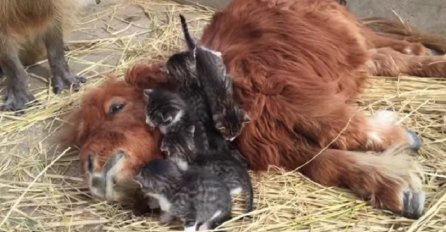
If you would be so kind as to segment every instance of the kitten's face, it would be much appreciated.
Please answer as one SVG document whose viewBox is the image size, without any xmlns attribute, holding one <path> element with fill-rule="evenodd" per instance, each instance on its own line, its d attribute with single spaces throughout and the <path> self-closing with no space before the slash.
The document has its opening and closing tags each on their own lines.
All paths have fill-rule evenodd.
<svg viewBox="0 0 446 232">
<path fill-rule="evenodd" d="M 163 138 L 160 149 L 169 157 L 177 157 L 187 161 L 191 161 L 191 159 L 196 150 L 194 138 L 195 127 L 192 125 L 186 128 L 179 132 L 175 133 L 170 133 Z"/>
<path fill-rule="evenodd" d="M 245 111 L 241 109 L 237 106 L 228 109 L 224 109 L 221 114 L 217 114 L 213 115 L 213 118 L 216 129 L 220 132 L 225 139 L 229 141 L 233 141 L 237 137 L 239 136 L 243 128 L 246 124 L 250 122 L 250 119 L 248 115 Z"/>
<path fill-rule="evenodd" d="M 148 193 L 160 194 L 173 188 L 177 182 L 182 176 L 181 171 L 176 164 L 171 161 L 167 160 L 154 160 L 150 162 L 150 163 L 143 167 L 139 173 L 134 179 L 137 184 L 139 184 L 143 192 Z"/>
<path fill-rule="evenodd" d="M 183 116 L 185 105 L 184 101 L 180 98 L 178 94 L 166 90 L 158 89 L 148 89 L 144 91 L 144 95 L 146 102 L 146 124 L 152 128 L 160 128 L 163 133 L 165 133 L 165 129 L 170 126 L 181 120 L 182 115 Z"/>
</svg>

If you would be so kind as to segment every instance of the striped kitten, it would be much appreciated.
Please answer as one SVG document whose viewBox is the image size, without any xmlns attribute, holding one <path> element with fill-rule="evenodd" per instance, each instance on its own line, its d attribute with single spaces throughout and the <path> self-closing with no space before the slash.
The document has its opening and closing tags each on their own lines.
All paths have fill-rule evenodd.
<svg viewBox="0 0 446 232">
<path fill-rule="evenodd" d="M 226 69 L 221 53 L 201 46 L 197 45 L 190 35 L 186 21 L 183 15 L 180 15 L 181 22 L 183 31 L 189 50 L 193 51 L 195 59 L 195 66 L 198 78 L 203 88 L 209 104 L 215 128 L 221 133 L 226 140 L 233 141 L 241 132 L 243 128 L 250 120 L 250 118 L 246 112 L 238 106 L 233 97 L 233 85 L 232 80 Z"/>
<path fill-rule="evenodd" d="M 183 171 L 173 162 L 169 160 L 154 160 L 144 167 L 139 174 L 135 177 L 135 181 L 140 185 L 143 192 L 148 196 L 158 199 L 160 207 L 163 212 L 162 219 L 166 223 L 170 222 L 172 217 L 180 218 L 184 224 L 185 231 L 191 231 L 202 230 L 212 229 L 227 220 L 231 218 L 232 203 L 230 194 L 228 188 L 215 176 L 207 173 L 198 169 L 190 169 L 187 171 Z"/>
</svg>

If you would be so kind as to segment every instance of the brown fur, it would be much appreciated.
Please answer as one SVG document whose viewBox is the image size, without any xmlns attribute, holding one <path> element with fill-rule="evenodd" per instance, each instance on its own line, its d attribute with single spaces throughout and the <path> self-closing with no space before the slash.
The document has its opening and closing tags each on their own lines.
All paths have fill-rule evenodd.
<svg viewBox="0 0 446 232">
<path fill-rule="evenodd" d="M 15 1 L 6 0 L 4 1 L 0 1 L 0 16 L 3 20 L 0 20 L 0 33 L 9 35 L 12 40 L 17 41 L 18 45 L 21 45 L 27 42 L 34 41 L 35 38 L 42 35 L 48 28 L 51 24 L 55 24 L 57 22 L 61 23 L 65 26 L 69 26 L 74 20 L 74 13 L 78 8 L 79 4 L 75 1 L 65 0 L 35 0 L 31 1 L 25 0 L 13 0 Z"/>
<path fill-rule="evenodd" d="M 367 38 L 368 48 L 370 48 L 371 59 L 367 64 L 370 74 L 380 76 L 397 76 L 401 74 L 425 77 L 444 77 L 446 70 L 446 57 L 442 56 L 430 56 L 429 48 L 433 50 L 437 53 L 444 54 L 446 51 L 446 39 L 433 35 L 420 32 L 408 25 L 400 22 L 379 18 L 368 18 L 361 21 L 363 22 L 362 32 L 363 36 Z M 385 33 L 376 33 L 376 31 L 381 32 Z"/>
<path fill-rule="evenodd" d="M 112 76 L 101 88 L 92 89 L 89 93 L 84 96 L 80 109 L 73 114 L 69 116 L 69 121 L 73 122 L 63 134 L 63 141 L 71 145 L 81 146 L 85 144 L 89 136 L 101 127 L 104 122 L 113 122 L 110 126 L 129 124 L 144 122 L 145 118 L 143 96 L 142 90 L 138 89 L 131 85 Z M 118 114 L 113 116 L 108 114 L 109 108 L 114 103 L 126 104 L 120 114 Z"/>
<path fill-rule="evenodd" d="M 74 75 L 70 70 L 66 61 L 64 52 L 63 33 L 66 28 L 74 19 L 74 15 L 80 7 L 83 0 L 79 1 L 63 0 L 37 0 L 33 1 L 21 0 L 6 0 L 0 2 L 0 68 L 8 79 L 4 93 L 5 97 L 5 101 L 0 107 L 1 110 L 10 111 L 16 111 L 23 114 L 23 110 L 27 105 L 36 99 L 29 90 L 27 81 L 28 76 L 23 66 L 33 63 L 47 55 L 48 61 L 52 75 L 51 83 L 53 87 L 53 91 L 58 95 L 64 89 L 69 89 L 78 90 L 81 84 L 85 82 L 85 78 Z"/>
<path fill-rule="evenodd" d="M 424 33 L 419 31 L 408 24 L 404 22 L 386 19 L 387 18 L 372 17 L 360 20 L 364 25 L 381 35 L 400 40 L 398 41 L 404 40 L 410 42 L 416 43 L 420 43 L 426 47 L 434 50 L 441 54 L 446 54 L 446 39 L 440 36 Z"/>
<path fill-rule="evenodd" d="M 170 83 L 167 77 L 166 70 L 164 64 L 160 63 L 153 63 L 153 61 L 141 61 L 128 69 L 125 77 L 125 81 L 131 85 L 140 88 L 145 89 L 157 87 L 162 87 L 167 88 L 172 90 L 175 89 L 174 84 Z"/>
<path fill-rule="evenodd" d="M 371 49 L 372 59 L 367 63 L 370 74 L 380 76 L 389 76 L 394 77 L 401 74 L 425 77 L 445 77 L 446 65 L 446 57 L 430 56 L 412 56 L 400 53 L 390 48 Z"/>
<path fill-rule="evenodd" d="M 362 34 L 361 27 L 345 9 L 332 1 L 300 1 L 298 5 L 290 1 L 279 1 L 284 5 L 268 8 L 265 3 L 260 5 L 254 1 L 235 2 L 224 11 L 216 14 L 209 27 L 205 29 L 202 42 L 211 48 L 222 52 L 230 73 L 233 77 L 237 96 L 253 120 L 244 130 L 238 141 L 239 147 L 256 169 L 266 169 L 268 165 L 284 166 L 291 169 L 305 162 L 314 151 L 323 147 L 333 140 L 351 118 L 350 126 L 339 139 L 333 144 L 333 148 L 342 149 L 357 149 L 368 150 L 374 148 L 381 151 L 400 139 L 404 142 L 403 132 L 397 128 L 382 133 L 383 140 L 393 141 L 371 146 L 367 134 L 375 125 L 368 125 L 368 119 L 350 103 L 362 90 L 366 74 L 363 70 L 363 65 L 368 59 L 366 42 Z M 302 20 L 303 15 L 312 15 L 312 20 Z M 296 152 L 296 139 L 302 152 Z M 329 18 L 331 25 L 323 23 Z M 271 4 L 275 1 L 267 1 Z"/>
<path fill-rule="evenodd" d="M 408 144 L 410 139 L 405 129 L 393 123 L 366 117 L 353 102 L 364 87 L 368 69 L 383 73 L 393 67 L 379 66 L 384 63 L 368 49 L 376 49 L 378 37 L 368 38 L 372 31 L 366 29 L 342 6 L 331 0 L 245 0 L 234 1 L 224 10 L 215 14 L 209 26 L 205 28 L 201 42 L 205 46 L 222 52 L 228 70 L 233 78 L 236 98 L 251 117 L 251 122 L 246 126 L 236 142 L 243 155 L 249 160 L 254 170 L 265 170 L 270 164 L 290 169 L 297 169 L 317 182 L 325 185 L 347 187 L 364 199 L 368 199 L 377 207 L 389 209 L 397 213 L 404 213 L 403 191 L 420 192 L 419 180 L 413 176 L 413 165 L 411 160 L 393 149 L 395 144 Z M 97 113 L 77 118 L 77 133 L 83 134 L 80 145 L 96 140 L 91 130 L 106 120 L 109 126 L 124 131 L 134 129 L 126 126 L 128 120 L 143 123 L 144 119 L 140 117 L 143 107 L 137 109 L 135 104 L 133 110 L 122 111 L 116 118 L 109 119 Z M 134 93 L 124 98 L 136 104 L 141 104 L 141 89 L 167 84 L 166 75 L 162 73 L 162 66 L 141 63 L 133 67 L 127 72 L 126 81 L 138 85 Z M 82 110 L 87 111 L 104 108 L 104 103 L 119 93 L 119 88 L 131 92 L 124 82 L 112 83 L 102 85 L 102 89 L 114 87 L 113 91 L 97 90 L 84 97 Z M 360 150 L 387 151 L 381 156 L 352 152 L 347 150 Z M 406 55 L 389 48 L 396 57 L 426 59 L 422 56 Z M 135 140 L 124 140 L 130 143 L 120 145 L 125 149 L 134 147 Z M 146 153 L 145 161 L 158 155 Z M 427 74 L 431 67 L 421 66 L 427 70 L 419 74 Z M 444 68 L 437 73 L 446 73 Z M 92 100 L 95 104 L 84 104 Z"/>
<path fill-rule="evenodd" d="M 123 179 L 127 179 L 135 175 L 137 170 L 153 159 L 157 159 L 161 158 L 161 153 L 159 149 L 160 141 L 160 133 L 157 131 L 151 131 L 144 124 L 138 123 L 133 123 L 120 127 L 112 126 L 105 123 L 93 133 L 88 141 L 83 146 L 80 155 L 81 163 L 85 163 L 89 155 L 94 155 L 98 161 L 97 166 L 99 171 L 102 169 L 110 154 L 115 154 L 122 150 L 130 157 L 126 161 L 125 167 L 118 177 L 118 180 Z M 84 174 L 86 170 L 83 165 L 82 170 Z"/>
</svg>

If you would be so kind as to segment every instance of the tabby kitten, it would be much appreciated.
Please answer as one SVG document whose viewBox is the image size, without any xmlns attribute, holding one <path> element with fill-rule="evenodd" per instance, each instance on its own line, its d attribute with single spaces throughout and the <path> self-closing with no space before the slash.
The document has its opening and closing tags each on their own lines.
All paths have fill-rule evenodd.
<svg viewBox="0 0 446 232">
<path fill-rule="evenodd" d="M 162 133 L 166 134 L 169 129 L 176 125 L 180 125 L 187 124 L 186 119 L 187 119 L 186 108 L 186 103 L 176 93 L 166 90 L 159 88 L 155 89 L 148 89 L 144 90 L 144 97 L 146 101 L 146 123 L 152 128 L 159 128 Z"/>
<path fill-rule="evenodd" d="M 197 46 L 190 34 L 184 16 L 180 15 L 181 23 L 186 42 L 190 50 L 193 49 L 196 65 L 195 64 L 198 79 L 202 86 L 209 103 L 214 125 L 226 140 L 233 141 L 241 132 L 246 123 L 250 121 L 248 114 L 236 104 L 233 98 L 233 85 L 232 80 L 227 71 L 221 53 L 201 46 Z"/>
<path fill-rule="evenodd" d="M 228 187 L 215 176 L 206 173 L 197 169 L 191 169 L 185 172 L 180 169 L 175 163 L 169 160 L 155 160 L 147 164 L 135 178 L 136 182 L 141 185 L 142 191 L 147 195 L 158 199 L 161 210 L 165 212 L 161 219 L 164 221 L 169 218 L 169 215 L 180 218 L 184 222 L 185 231 L 195 231 L 199 225 L 199 230 L 206 230 L 214 228 L 231 217 L 232 202 Z"/>
<path fill-rule="evenodd" d="M 242 160 L 241 155 L 238 151 L 227 146 L 217 150 L 202 150 L 195 152 L 193 136 L 193 130 L 190 130 L 188 136 L 184 134 L 177 134 L 167 140 L 164 138 L 161 146 L 161 150 L 168 150 L 169 159 L 173 161 L 183 170 L 188 170 L 190 167 L 195 168 L 200 168 L 204 170 L 208 173 L 212 174 L 220 178 L 226 185 L 229 189 L 232 196 L 240 193 L 244 193 L 246 206 L 245 213 L 252 211 L 253 205 L 253 193 L 251 180 L 247 170 L 246 164 Z M 226 144 L 228 142 L 222 139 L 221 142 Z M 217 136 L 221 139 L 221 134 Z"/>
<path fill-rule="evenodd" d="M 196 148 L 194 138 L 194 132 L 195 128 L 192 124 L 184 130 L 169 132 L 165 135 L 161 143 L 160 149 L 163 153 L 167 155 L 167 158 L 176 163 L 181 170 L 187 170 L 189 166 L 193 161 L 196 157 Z"/>
<path fill-rule="evenodd" d="M 176 83 L 179 95 L 187 103 L 189 115 L 195 126 L 195 140 L 197 148 L 206 150 L 210 148 L 208 133 L 211 133 L 210 128 L 214 127 L 210 114 L 208 103 L 204 93 L 196 76 L 195 63 L 192 53 L 188 52 L 181 52 L 173 55 L 169 58 L 166 64 L 166 67 L 169 73 L 169 78 L 171 78 L 173 83 Z"/>
<path fill-rule="evenodd" d="M 243 193 L 245 197 L 245 213 L 250 213 L 253 209 L 253 190 L 252 186 L 251 179 L 247 170 L 242 163 L 233 157 L 233 154 L 228 154 L 224 152 L 218 151 L 208 151 L 205 153 L 198 153 L 196 158 L 194 164 L 201 168 L 207 172 L 217 176 L 224 182 L 229 189 L 232 196 L 237 195 Z"/>
</svg>

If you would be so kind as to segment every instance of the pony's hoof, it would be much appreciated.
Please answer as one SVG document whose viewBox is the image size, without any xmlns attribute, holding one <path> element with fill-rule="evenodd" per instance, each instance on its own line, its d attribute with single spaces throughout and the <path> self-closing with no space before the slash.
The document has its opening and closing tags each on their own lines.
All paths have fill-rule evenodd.
<svg viewBox="0 0 446 232">
<path fill-rule="evenodd" d="M 414 131 L 408 130 L 407 130 L 409 137 L 409 143 L 412 150 L 418 151 L 420 148 L 422 144 L 422 140 L 421 139 Z"/>
<path fill-rule="evenodd" d="M 416 219 L 420 218 L 423 213 L 425 202 L 425 193 L 423 192 L 414 192 L 409 190 L 404 192 L 403 197 L 404 208 L 402 214 L 404 216 L 411 219 Z"/>
</svg>

